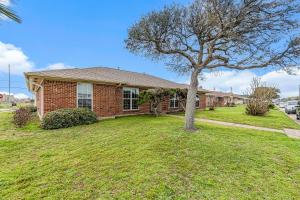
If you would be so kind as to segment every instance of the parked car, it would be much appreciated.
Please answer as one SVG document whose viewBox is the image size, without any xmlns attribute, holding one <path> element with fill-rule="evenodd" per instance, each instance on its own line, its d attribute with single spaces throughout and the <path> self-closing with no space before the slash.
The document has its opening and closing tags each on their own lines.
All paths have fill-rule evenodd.
<svg viewBox="0 0 300 200">
<path fill-rule="evenodd" d="M 300 101 L 298 101 L 298 106 L 296 108 L 296 116 L 297 120 L 300 120 Z"/>
<path fill-rule="evenodd" d="M 286 107 L 285 108 L 285 112 L 288 114 L 296 114 L 296 108 L 298 105 L 298 101 L 288 101 Z"/>
<path fill-rule="evenodd" d="M 286 104 L 286 102 L 280 102 L 279 105 L 280 108 L 285 108 Z"/>
</svg>

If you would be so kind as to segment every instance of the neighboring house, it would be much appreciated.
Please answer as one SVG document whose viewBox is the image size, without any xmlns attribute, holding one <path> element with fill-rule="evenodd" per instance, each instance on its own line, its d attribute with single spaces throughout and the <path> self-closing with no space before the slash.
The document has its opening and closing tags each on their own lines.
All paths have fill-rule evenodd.
<svg viewBox="0 0 300 200">
<path fill-rule="evenodd" d="M 14 95 L 2 94 L 1 93 L 2 97 L 1 99 L 0 97 L 0 102 L 3 102 L 8 103 L 10 101 L 11 102 L 15 101 Z"/>
<path fill-rule="evenodd" d="M 235 94 L 233 94 L 233 101 L 236 105 L 245 104 L 248 102 L 248 98 L 244 96 Z"/>
<path fill-rule="evenodd" d="M 189 85 L 180 84 L 150 75 L 146 74 L 127 71 L 112 68 L 102 67 L 94 67 L 96 68 L 68 69 L 54 70 L 34 72 L 29 72 L 25 73 L 27 83 L 29 90 L 35 93 L 36 104 L 39 116 L 42 117 L 47 113 L 62 108 L 74 108 L 83 107 L 91 109 L 96 113 L 98 117 L 103 118 L 127 115 L 151 113 L 150 103 L 138 104 L 138 96 L 141 91 L 151 88 L 187 88 Z M 165 113 L 172 112 L 180 110 L 178 101 L 176 97 L 167 97 L 162 103 L 160 107 L 161 111 Z M 197 105 L 199 109 L 204 109 L 206 104 L 205 94 L 207 90 L 199 89 L 197 97 Z"/>
<path fill-rule="evenodd" d="M 235 104 L 242 104 L 246 103 L 246 98 L 242 96 L 236 94 L 230 93 L 221 92 L 217 91 L 210 91 L 206 93 L 206 106 L 209 107 L 213 104 L 214 105 L 219 107 L 226 106 L 226 105 L 234 103 Z"/>
</svg>

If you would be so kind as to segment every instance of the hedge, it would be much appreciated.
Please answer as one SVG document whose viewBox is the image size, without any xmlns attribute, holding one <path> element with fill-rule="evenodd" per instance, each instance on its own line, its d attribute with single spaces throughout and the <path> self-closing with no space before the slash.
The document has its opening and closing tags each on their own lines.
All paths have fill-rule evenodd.
<svg viewBox="0 0 300 200">
<path fill-rule="evenodd" d="M 43 119 L 42 122 L 41 127 L 44 129 L 54 129 L 65 128 L 74 126 L 81 125 L 91 124 L 97 122 L 97 117 L 95 113 L 87 109 L 83 108 L 79 108 L 77 109 L 61 109 L 47 113 Z"/>
</svg>

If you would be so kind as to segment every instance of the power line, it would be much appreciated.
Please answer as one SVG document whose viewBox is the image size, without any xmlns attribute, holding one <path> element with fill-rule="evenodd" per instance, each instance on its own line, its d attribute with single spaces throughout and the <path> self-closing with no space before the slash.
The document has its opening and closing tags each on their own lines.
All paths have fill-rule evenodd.
<svg viewBox="0 0 300 200">
<path fill-rule="evenodd" d="M 10 63 L 8 66 L 9 74 L 9 78 L 8 76 L 9 82 L 9 94 L 8 99 L 9 105 L 11 103 L 10 98 L 11 92 L 10 94 L 11 87 L 10 83 L 11 85 L 10 80 Z"/>
</svg>

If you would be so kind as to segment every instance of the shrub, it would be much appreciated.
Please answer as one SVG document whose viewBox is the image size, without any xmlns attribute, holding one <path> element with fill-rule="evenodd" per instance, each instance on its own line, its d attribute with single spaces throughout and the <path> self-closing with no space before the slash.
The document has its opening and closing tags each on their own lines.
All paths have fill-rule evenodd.
<svg viewBox="0 0 300 200">
<path fill-rule="evenodd" d="M 248 93 L 249 102 L 247 104 L 246 110 L 246 114 L 255 116 L 257 115 L 262 116 L 266 114 L 269 111 L 270 107 L 269 107 L 272 103 L 272 99 L 276 98 L 279 90 L 274 87 L 269 87 L 258 78 L 254 78 L 251 83 Z"/>
<path fill-rule="evenodd" d="M 266 102 L 263 102 L 256 99 L 252 99 L 247 103 L 246 110 L 246 114 L 256 116 L 263 116 L 269 111 L 269 107 L 267 106 L 270 105 Z"/>
<path fill-rule="evenodd" d="M 272 103 L 268 105 L 269 110 L 270 109 L 274 109 L 275 107 L 276 106 Z"/>
<path fill-rule="evenodd" d="M 43 129 L 54 129 L 65 128 L 74 126 L 78 125 L 89 124 L 95 123 L 97 121 L 97 117 L 95 113 L 87 109 L 81 108 L 77 109 L 61 109 L 51 112 L 47 113 L 45 117 L 43 118 L 42 123 L 41 125 Z"/>
<path fill-rule="evenodd" d="M 215 109 L 215 107 L 216 106 L 213 105 L 209 106 L 209 110 L 212 111 L 216 110 Z"/>
<path fill-rule="evenodd" d="M 233 102 L 228 102 L 224 105 L 227 107 L 235 107 L 235 103 Z"/>
<path fill-rule="evenodd" d="M 24 127 L 28 122 L 31 118 L 31 113 L 28 109 L 24 108 L 21 108 L 19 109 L 14 112 L 13 119 L 13 123 L 18 127 Z"/>
<path fill-rule="evenodd" d="M 32 105 L 28 105 L 23 107 L 26 109 L 28 109 L 28 111 L 32 113 L 37 112 L 37 107 Z"/>
</svg>

